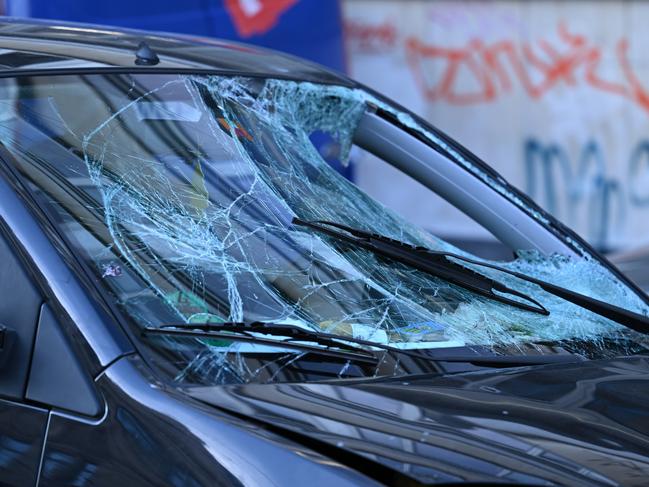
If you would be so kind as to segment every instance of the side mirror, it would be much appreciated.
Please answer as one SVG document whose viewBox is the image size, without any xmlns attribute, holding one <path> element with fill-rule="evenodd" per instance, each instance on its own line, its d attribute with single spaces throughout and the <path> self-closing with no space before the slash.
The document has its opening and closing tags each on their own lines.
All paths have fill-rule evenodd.
<svg viewBox="0 0 649 487">
<path fill-rule="evenodd" d="M 0 324 L 0 369 L 4 368 L 7 363 L 15 342 L 16 334 L 14 330 L 5 326 L 5 325 Z"/>
</svg>

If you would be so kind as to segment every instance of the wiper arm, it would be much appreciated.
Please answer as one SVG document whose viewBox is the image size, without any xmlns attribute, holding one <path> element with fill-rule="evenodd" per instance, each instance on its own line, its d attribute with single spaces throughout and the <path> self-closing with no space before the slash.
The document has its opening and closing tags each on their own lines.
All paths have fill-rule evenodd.
<svg viewBox="0 0 649 487">
<path fill-rule="evenodd" d="M 458 286 L 493 300 L 528 311 L 544 315 L 549 315 L 549 311 L 535 299 L 468 268 L 448 260 L 447 256 L 455 255 L 429 251 L 422 247 L 417 247 L 383 236 L 348 227 L 339 223 L 324 221 L 305 221 L 294 217 L 293 224 L 310 228 L 335 238 L 369 250 L 379 255 L 389 258 L 445 280 Z M 520 299 L 509 298 L 504 295 L 510 295 Z M 334 229 L 334 228 L 344 230 L 347 234 Z"/>
<path fill-rule="evenodd" d="M 181 323 L 169 323 L 154 327 L 147 327 L 142 330 L 145 335 L 167 335 L 221 338 L 296 349 L 312 353 L 322 354 L 341 359 L 367 363 L 376 366 L 379 360 L 372 352 L 349 344 L 365 345 L 397 354 L 410 356 L 414 358 L 436 364 L 440 362 L 469 363 L 479 366 L 501 368 L 542 365 L 580 361 L 583 357 L 572 355 L 457 355 L 429 354 L 395 347 L 353 337 L 308 330 L 295 325 L 264 322 L 216 322 L 203 324 Z M 287 340 L 279 340 L 260 337 L 251 333 L 282 337 Z M 326 348 L 315 347 L 304 343 L 295 342 L 310 341 L 326 346 Z M 435 365 L 439 372 L 444 372 L 443 366 Z"/>
<path fill-rule="evenodd" d="M 457 273 L 463 277 L 449 281 L 480 294 L 514 306 L 547 315 L 550 313 L 535 300 L 508 288 L 501 284 L 466 268 L 453 260 L 493 269 L 537 285 L 547 292 L 641 333 L 649 334 L 649 317 L 596 299 L 521 273 L 495 265 L 471 259 L 457 254 L 429 249 L 412 245 L 380 235 L 346 226 L 335 222 L 320 221 L 310 222 L 294 218 L 293 223 L 314 229 L 338 239 L 357 245 L 379 254 L 410 265 L 420 270 L 445 279 L 443 274 L 439 273 L 439 268 L 449 270 L 453 274 L 460 269 L 485 279 L 485 284 L 494 283 L 500 287 L 494 287 L 490 290 L 474 289 L 463 282 L 465 274 Z M 503 287 L 507 289 L 506 293 L 526 298 L 539 306 L 542 310 L 530 309 L 516 301 L 493 294 L 493 290 L 501 292 Z M 334 230 L 332 227 L 344 230 L 347 234 Z M 403 254 L 408 259 L 402 259 Z"/>
<path fill-rule="evenodd" d="M 316 351 L 321 351 L 324 349 L 294 342 L 315 342 L 328 348 L 323 350 L 337 349 L 346 351 L 337 353 L 352 354 L 377 361 L 373 351 L 359 347 L 362 346 L 371 347 L 402 355 L 406 355 L 419 359 L 431 360 L 430 356 L 421 353 L 351 336 L 333 334 L 315 330 L 311 330 L 295 325 L 290 324 L 255 321 L 257 322 L 219 322 L 195 324 L 191 323 L 169 323 L 154 327 L 147 327 L 143 330 L 149 334 L 186 334 L 191 332 L 213 336 L 235 339 L 240 338 L 235 333 L 241 337 L 245 337 L 245 341 L 256 341 L 260 343 L 269 343 L 276 346 L 281 345 L 287 345 L 296 348 L 309 348 Z M 285 340 L 265 339 L 251 333 L 287 338 Z"/>
<path fill-rule="evenodd" d="M 292 336 L 286 332 L 282 333 L 276 332 L 260 331 L 258 322 L 248 324 L 227 322 L 223 323 L 194 324 L 190 323 L 174 323 L 161 325 L 156 327 L 150 326 L 143 328 L 142 335 L 164 335 L 206 338 L 222 338 L 239 342 L 247 342 L 291 349 L 324 355 L 341 359 L 368 363 L 374 365 L 378 362 L 377 358 L 369 351 L 322 337 L 309 335 L 308 341 L 314 342 L 324 346 L 325 348 L 297 342 L 307 340 L 304 336 Z M 286 341 L 258 336 L 250 333 L 259 333 L 270 335 L 287 337 Z M 273 327 L 281 325 L 268 324 Z"/>
</svg>

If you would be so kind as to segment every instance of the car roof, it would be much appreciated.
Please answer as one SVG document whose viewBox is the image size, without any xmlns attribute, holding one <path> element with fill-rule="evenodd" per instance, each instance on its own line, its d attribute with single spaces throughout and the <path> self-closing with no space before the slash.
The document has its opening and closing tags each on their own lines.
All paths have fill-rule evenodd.
<svg viewBox="0 0 649 487">
<path fill-rule="evenodd" d="M 61 73 L 82 70 L 127 70 L 137 72 L 209 72 L 232 75 L 273 77 L 350 86 L 355 85 L 350 79 L 341 74 L 314 63 L 289 55 L 266 49 L 230 41 L 194 36 L 136 30 L 58 21 L 28 20 L 0 16 L 0 77 L 49 72 Z M 135 65 L 137 46 L 144 41 L 159 57 L 160 62 L 152 66 Z"/>
</svg>

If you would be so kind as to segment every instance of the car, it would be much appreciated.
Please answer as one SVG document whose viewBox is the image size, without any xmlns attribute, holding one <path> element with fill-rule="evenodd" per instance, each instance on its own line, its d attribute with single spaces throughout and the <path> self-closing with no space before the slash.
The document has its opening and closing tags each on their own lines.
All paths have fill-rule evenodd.
<svg viewBox="0 0 649 487">
<path fill-rule="evenodd" d="M 644 485 L 649 474 L 649 298 L 586 243 L 457 142 L 396 103 L 345 76 L 295 57 L 231 42 L 79 24 L 4 19 L 0 23 L 0 466 L 2 485 L 183 485 L 451 485 Z M 483 259 L 407 222 L 333 169 L 318 151 L 316 138 L 334 141 L 344 165 L 353 146 L 408 175 L 475 221 L 508 249 L 511 258 L 499 261 Z"/>
</svg>

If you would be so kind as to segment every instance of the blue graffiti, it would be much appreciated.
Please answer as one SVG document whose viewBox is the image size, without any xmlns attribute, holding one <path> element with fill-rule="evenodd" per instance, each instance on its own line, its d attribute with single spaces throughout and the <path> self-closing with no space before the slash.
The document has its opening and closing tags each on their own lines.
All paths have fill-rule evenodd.
<svg viewBox="0 0 649 487">
<path fill-rule="evenodd" d="M 608 173 L 605 155 L 600 145 L 592 139 L 582 146 L 575 157 L 571 158 L 565 147 L 553 142 L 545 144 L 534 138 L 529 138 L 524 143 L 524 155 L 526 190 L 531 197 L 552 214 L 570 224 L 585 229 L 585 236 L 592 244 L 601 249 L 610 249 L 612 232 L 623 228 L 628 211 L 649 206 L 649 188 L 642 184 L 642 176 L 649 177 L 649 140 L 640 141 L 631 152 L 625 168 L 614 175 Z"/>
<path fill-rule="evenodd" d="M 628 174 L 630 200 L 635 206 L 642 207 L 649 206 L 649 188 L 646 187 L 642 188 L 641 185 L 643 181 L 642 176 L 643 172 L 649 175 L 649 141 L 641 141 L 636 147 L 632 153 L 629 163 Z"/>
</svg>

